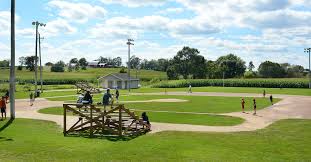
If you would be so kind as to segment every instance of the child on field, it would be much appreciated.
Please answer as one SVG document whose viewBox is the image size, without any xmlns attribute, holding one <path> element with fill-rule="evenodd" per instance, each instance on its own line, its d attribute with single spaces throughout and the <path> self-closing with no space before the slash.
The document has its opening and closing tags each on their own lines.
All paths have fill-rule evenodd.
<svg viewBox="0 0 311 162">
<path fill-rule="evenodd" d="M 245 113 L 244 107 L 245 105 L 245 101 L 243 97 L 241 103 L 242 108 L 242 112 Z"/>
<path fill-rule="evenodd" d="M 1 98 L 0 103 L 1 115 L 2 119 L 0 120 L 3 120 L 3 117 L 4 115 L 6 120 L 6 100 L 5 96 L 2 96 L 2 100 Z"/>
<path fill-rule="evenodd" d="M 263 90 L 263 95 L 264 99 L 266 95 L 266 91 L 264 90 Z"/>
<path fill-rule="evenodd" d="M 190 83 L 189 86 L 188 93 L 192 93 L 192 87 Z"/>
<path fill-rule="evenodd" d="M 274 96 L 270 95 L 270 101 L 273 106 L 273 97 Z"/>
<path fill-rule="evenodd" d="M 256 115 L 256 107 L 257 109 L 256 103 L 256 99 L 254 97 L 253 102 L 254 111 L 253 115 Z"/>
<path fill-rule="evenodd" d="M 34 98 L 34 94 L 31 92 L 29 96 L 30 102 L 30 106 L 33 106 Z"/>
<path fill-rule="evenodd" d="M 120 93 L 119 95 L 119 91 L 120 90 L 116 89 L 115 96 L 117 103 L 119 103 L 119 97 Z"/>
</svg>

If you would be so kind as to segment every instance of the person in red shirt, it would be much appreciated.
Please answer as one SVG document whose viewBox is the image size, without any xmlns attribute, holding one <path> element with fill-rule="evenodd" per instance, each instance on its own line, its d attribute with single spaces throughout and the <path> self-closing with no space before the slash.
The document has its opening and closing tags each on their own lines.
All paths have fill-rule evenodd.
<svg viewBox="0 0 311 162">
<path fill-rule="evenodd" d="M 245 113 L 244 109 L 245 103 L 245 101 L 243 97 L 241 103 L 242 108 L 242 112 Z"/>
<path fill-rule="evenodd" d="M 3 120 L 3 116 L 4 114 L 6 120 L 6 100 L 5 96 L 2 96 L 2 100 L 1 98 L 0 103 L 1 115 L 2 119 L 0 120 Z"/>
</svg>

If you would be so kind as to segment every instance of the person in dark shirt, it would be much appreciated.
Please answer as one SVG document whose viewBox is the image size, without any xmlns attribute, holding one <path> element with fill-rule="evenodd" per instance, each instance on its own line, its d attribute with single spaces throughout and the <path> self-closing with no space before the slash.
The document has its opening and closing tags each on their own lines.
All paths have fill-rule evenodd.
<svg viewBox="0 0 311 162">
<path fill-rule="evenodd" d="M 241 103 L 242 108 L 242 112 L 245 113 L 245 107 L 244 109 L 245 105 L 245 101 L 243 97 Z"/>
<path fill-rule="evenodd" d="M 83 101 L 86 101 L 85 104 L 92 104 L 93 102 L 92 97 L 90 93 L 90 91 L 87 91 L 85 95 L 84 96 Z"/>
<path fill-rule="evenodd" d="M 254 111 L 253 115 L 256 115 L 256 107 L 257 109 L 256 103 L 256 99 L 254 97 L 253 102 Z"/>
<path fill-rule="evenodd" d="M 104 106 L 104 111 L 106 111 L 106 106 L 109 105 L 109 101 L 112 97 L 112 95 L 110 93 L 110 89 L 107 89 L 107 91 L 103 96 L 103 98 L 102 102 Z"/>
<path fill-rule="evenodd" d="M 148 129 L 152 128 L 151 127 L 151 125 L 148 117 L 146 113 L 147 112 L 143 112 L 141 116 L 144 123 L 146 123 L 148 125 Z"/>
<path fill-rule="evenodd" d="M 273 106 L 273 97 L 274 96 L 270 95 L 270 101 Z"/>
<path fill-rule="evenodd" d="M 117 96 L 115 96 L 118 104 L 119 101 L 119 94 L 120 96 L 119 91 L 117 88 L 115 94 Z"/>
</svg>

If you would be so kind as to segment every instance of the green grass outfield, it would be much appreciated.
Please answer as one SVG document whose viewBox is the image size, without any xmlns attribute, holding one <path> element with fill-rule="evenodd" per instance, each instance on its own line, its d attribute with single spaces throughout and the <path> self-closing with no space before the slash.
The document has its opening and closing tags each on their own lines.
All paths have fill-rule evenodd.
<svg viewBox="0 0 311 162">
<path fill-rule="evenodd" d="M 206 125 L 213 126 L 231 126 L 240 124 L 245 120 L 241 118 L 227 116 L 217 115 L 198 114 L 194 114 L 186 113 L 188 114 L 178 113 L 157 112 L 148 112 L 149 119 L 153 122 L 173 123 L 182 124 Z M 63 108 L 61 107 L 51 107 L 53 108 L 48 108 L 42 109 L 38 111 L 39 113 L 50 114 L 59 115 L 63 115 Z M 135 111 L 135 114 L 139 115 L 143 112 L 139 111 Z M 67 114 L 70 115 L 74 115 L 71 113 Z"/>
<path fill-rule="evenodd" d="M 138 110 L 144 110 L 161 111 L 184 112 L 190 112 L 213 113 L 221 113 L 236 112 L 241 111 L 241 97 L 233 97 L 199 96 L 183 96 L 161 95 L 133 95 L 129 96 L 120 96 L 120 102 L 125 101 L 138 101 L 160 99 L 177 99 L 186 100 L 189 102 L 155 102 L 133 103 L 124 103 L 127 108 Z M 268 98 L 259 97 L 261 98 L 256 98 L 257 104 L 257 109 L 261 109 L 270 106 L 270 102 Z M 245 110 L 249 111 L 253 110 L 252 103 L 253 98 L 247 97 L 245 99 Z M 70 102 L 75 102 L 76 97 L 72 97 L 68 98 L 67 97 L 61 98 L 51 98 L 51 100 L 60 101 L 70 101 L 67 99 L 74 99 Z M 101 95 L 93 97 L 94 103 L 101 102 Z M 274 99 L 275 102 L 277 102 L 281 99 Z"/>
<path fill-rule="evenodd" d="M 81 137 L 64 137 L 62 134 L 62 129 L 53 122 L 25 119 L 16 119 L 13 123 L 0 132 L 0 151 L 1 161 L 256 161 L 260 162 L 265 161 L 309 161 L 311 157 L 311 120 L 284 120 L 277 122 L 266 128 L 251 132 L 225 133 L 174 132 L 162 132 L 154 134 L 148 134 L 126 141 L 122 140 L 100 139 L 93 139 Z M 4 121 L 0 121 L 0 128 L 4 123 Z"/>
</svg>

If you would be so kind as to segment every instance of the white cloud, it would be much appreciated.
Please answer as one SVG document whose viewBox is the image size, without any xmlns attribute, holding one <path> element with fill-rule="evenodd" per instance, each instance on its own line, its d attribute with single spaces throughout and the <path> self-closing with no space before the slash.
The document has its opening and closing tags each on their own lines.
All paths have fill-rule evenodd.
<svg viewBox="0 0 311 162">
<path fill-rule="evenodd" d="M 58 19 L 51 21 L 47 23 L 46 27 L 40 29 L 44 34 L 46 36 L 56 36 L 62 34 L 73 34 L 77 32 L 77 28 L 76 28 L 71 25 L 70 25 L 68 21 L 64 19 L 58 18 Z"/>
<path fill-rule="evenodd" d="M 159 6 L 164 4 L 168 1 L 166 0 L 101 0 L 102 3 L 109 4 L 117 4 L 130 7 L 134 7 L 149 6 Z"/>
<path fill-rule="evenodd" d="M 89 19 L 94 18 L 103 18 L 107 13 L 107 12 L 103 7 L 97 6 L 93 6 L 87 3 L 77 3 L 59 0 L 53 0 L 48 3 L 48 4 L 50 7 L 57 8 L 59 11 L 59 16 L 60 16 L 67 19 L 71 21 L 75 21 L 80 23 L 84 23 L 88 21 Z"/>
<path fill-rule="evenodd" d="M 180 8 L 182 7 L 178 8 L 168 8 L 164 10 L 162 10 L 156 13 L 165 15 L 172 14 L 179 14 L 183 12 L 184 12 L 184 8 Z"/>
</svg>

